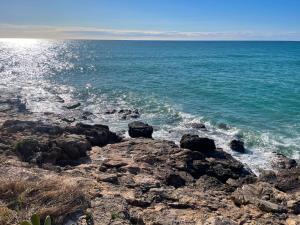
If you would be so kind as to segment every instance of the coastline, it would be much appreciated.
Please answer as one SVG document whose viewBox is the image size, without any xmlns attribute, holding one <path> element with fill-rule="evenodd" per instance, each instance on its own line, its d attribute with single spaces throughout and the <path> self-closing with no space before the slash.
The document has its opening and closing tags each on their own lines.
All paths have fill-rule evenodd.
<svg viewBox="0 0 300 225">
<path fill-rule="evenodd" d="M 17 224 L 24 219 L 28 219 L 31 214 L 37 212 L 44 217 L 49 214 L 57 224 L 206 224 L 299 224 L 300 202 L 300 168 L 294 160 L 278 155 L 277 168 L 273 171 L 261 171 L 259 177 L 240 162 L 221 149 L 204 144 L 196 138 L 182 139 L 181 147 L 170 141 L 139 137 L 135 138 L 123 137 L 109 130 L 109 127 L 101 125 L 88 125 L 57 115 L 47 113 L 39 117 L 27 110 L 26 105 L 13 93 L 0 93 L 1 112 L 0 117 L 0 153 L 1 163 L 0 221 L 4 224 Z M 76 109 L 76 103 L 66 107 L 81 116 L 86 113 Z M 184 140 L 187 144 L 183 145 Z"/>
</svg>

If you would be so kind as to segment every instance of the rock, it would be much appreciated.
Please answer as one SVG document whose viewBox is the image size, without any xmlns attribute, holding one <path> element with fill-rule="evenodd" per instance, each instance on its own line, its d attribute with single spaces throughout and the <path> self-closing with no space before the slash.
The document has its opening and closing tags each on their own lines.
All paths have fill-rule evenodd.
<svg viewBox="0 0 300 225">
<path fill-rule="evenodd" d="M 297 166 L 297 164 L 296 160 L 292 159 L 289 158 L 282 154 L 278 153 L 276 153 L 276 158 L 274 166 L 275 168 L 284 169 L 290 169 Z"/>
<path fill-rule="evenodd" d="M 39 156 L 41 152 L 46 151 L 45 145 L 41 144 L 37 139 L 31 138 L 27 138 L 20 141 L 18 141 L 15 147 L 15 149 L 17 153 L 22 160 L 27 162 L 31 162 Z"/>
<path fill-rule="evenodd" d="M 81 107 L 81 103 L 77 102 L 78 103 L 72 103 L 64 105 L 65 108 L 70 109 L 75 109 L 79 107 L 80 105 Z"/>
<path fill-rule="evenodd" d="M 225 218 L 221 216 L 216 216 L 218 217 L 211 217 L 205 221 L 206 222 L 202 225 L 237 225 L 239 224 L 229 219 Z"/>
<path fill-rule="evenodd" d="M 206 128 L 205 124 L 201 123 L 191 123 L 187 124 L 187 126 L 195 129 L 206 129 Z"/>
<path fill-rule="evenodd" d="M 279 169 L 276 173 L 274 172 L 265 172 L 265 171 L 260 174 L 259 180 L 267 182 L 273 185 L 278 189 L 284 192 L 288 192 L 297 189 L 295 190 L 300 189 L 300 167 L 296 166 L 289 169 Z"/>
<path fill-rule="evenodd" d="M 76 119 L 72 117 L 66 117 L 62 118 L 62 121 L 69 123 L 71 123 L 75 122 Z"/>
<path fill-rule="evenodd" d="M 300 198 L 298 199 L 294 199 L 287 201 L 287 207 L 291 210 L 293 214 L 298 214 L 296 215 L 300 214 Z"/>
<path fill-rule="evenodd" d="M 140 116 L 140 114 L 138 110 L 137 109 L 133 110 L 127 109 L 122 109 L 118 111 L 118 114 L 121 114 L 121 119 L 125 119 L 123 120 L 128 119 L 139 118 Z"/>
<path fill-rule="evenodd" d="M 283 202 L 282 196 L 284 196 L 284 194 L 277 190 L 267 183 L 262 182 L 258 182 L 260 183 L 244 185 L 242 188 L 239 188 L 234 192 L 233 197 L 234 202 L 239 206 L 242 205 L 252 204 L 256 206 L 261 210 L 265 212 L 276 213 L 285 213 L 287 212 L 286 203 Z"/>
<path fill-rule="evenodd" d="M 66 127 L 66 131 L 72 134 L 85 135 L 87 139 L 92 145 L 93 146 L 103 146 L 110 143 L 114 143 L 119 142 L 121 141 L 121 137 L 118 136 L 114 133 L 109 131 L 109 127 L 107 126 L 98 124 L 94 125 L 85 124 L 81 123 L 78 123 L 74 126 Z"/>
<path fill-rule="evenodd" d="M 31 129 L 36 126 L 37 122 L 31 121 L 12 120 L 7 120 L 3 123 L 2 128 L 3 129 L 7 131 L 7 132 L 12 133 L 21 132 L 27 129 Z"/>
<path fill-rule="evenodd" d="M 61 135 L 64 131 L 62 127 L 56 125 L 44 124 L 36 124 L 35 128 L 34 126 L 33 128 L 33 132 L 36 133 L 44 134 L 55 135 Z"/>
<path fill-rule="evenodd" d="M 128 124 L 129 129 L 129 133 L 130 137 L 135 138 L 139 137 L 152 138 L 153 128 L 153 127 L 145 123 L 137 121 L 133 122 Z"/>
<path fill-rule="evenodd" d="M 109 110 L 105 111 L 105 114 L 114 114 L 118 111 L 115 109 L 111 109 L 113 110 Z"/>
<path fill-rule="evenodd" d="M 180 142 L 180 146 L 183 148 L 189 149 L 195 151 L 203 152 L 203 153 L 211 151 L 214 151 L 216 148 L 214 141 L 214 140 L 207 138 L 201 138 L 197 135 L 194 135 L 187 134 L 183 135 Z"/>
<path fill-rule="evenodd" d="M 230 148 L 234 151 L 242 153 L 245 153 L 246 149 L 245 151 L 244 144 L 244 142 L 240 140 L 232 140 L 230 143 Z"/>
<path fill-rule="evenodd" d="M 62 153 L 66 156 L 63 160 L 76 160 L 82 157 L 86 157 L 86 152 L 91 149 L 91 146 L 84 136 L 80 135 L 70 134 L 66 135 L 64 135 L 60 137 L 55 140 L 56 146 L 62 149 Z"/>
<path fill-rule="evenodd" d="M 178 188 L 183 186 L 187 183 L 186 182 L 180 175 L 175 174 L 171 174 L 167 177 L 166 181 L 167 185 L 172 186 L 176 188 Z"/>
<path fill-rule="evenodd" d="M 115 174 L 105 174 L 103 175 L 99 175 L 97 178 L 98 181 L 106 182 L 114 184 L 118 184 L 118 176 Z"/>
</svg>

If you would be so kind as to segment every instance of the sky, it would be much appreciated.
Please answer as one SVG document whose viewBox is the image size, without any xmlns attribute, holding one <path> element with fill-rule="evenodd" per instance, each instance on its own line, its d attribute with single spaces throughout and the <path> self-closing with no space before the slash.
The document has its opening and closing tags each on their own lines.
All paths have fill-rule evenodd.
<svg viewBox="0 0 300 225">
<path fill-rule="evenodd" d="M 0 38 L 47 38 L 70 39 L 121 39 L 144 40 L 300 40 L 300 0 L 295 0 L 0 0 Z"/>
</svg>

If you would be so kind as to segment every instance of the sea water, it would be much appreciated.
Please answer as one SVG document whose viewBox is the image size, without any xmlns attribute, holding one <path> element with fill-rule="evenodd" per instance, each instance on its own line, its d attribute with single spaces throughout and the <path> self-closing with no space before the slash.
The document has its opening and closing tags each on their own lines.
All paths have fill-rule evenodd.
<svg viewBox="0 0 300 225">
<path fill-rule="evenodd" d="M 217 146 L 222 148 L 247 164 L 256 171 L 260 168 L 271 168 L 274 152 L 279 152 L 299 160 L 300 148 L 300 42 L 275 42 L 201 41 L 197 42 L 171 41 L 100 41 L 68 40 L 0 39 L 0 89 L 17 92 L 31 111 L 38 114 L 45 112 L 66 113 L 61 100 L 68 102 L 80 102 L 82 109 L 94 113 L 91 123 L 100 123 L 109 125 L 111 129 L 117 131 L 126 129 L 128 122 L 136 119 L 124 120 L 117 114 L 105 114 L 106 111 L 114 109 L 138 109 L 141 115 L 139 119 L 153 125 L 155 129 L 154 138 L 174 140 L 177 144 L 184 133 L 193 133 L 215 139 Z M 231 151 L 228 144 L 234 138 L 241 138 L 245 143 L 248 153 L 240 154 Z M 190 123 L 201 123 L 206 124 L 207 130 L 191 128 Z"/>
</svg>

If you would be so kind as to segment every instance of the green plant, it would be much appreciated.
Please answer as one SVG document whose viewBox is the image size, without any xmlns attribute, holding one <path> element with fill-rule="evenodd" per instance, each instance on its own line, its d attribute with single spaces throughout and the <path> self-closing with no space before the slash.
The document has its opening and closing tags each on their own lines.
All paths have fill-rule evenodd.
<svg viewBox="0 0 300 225">
<path fill-rule="evenodd" d="M 31 221 L 26 220 L 26 221 L 21 222 L 21 225 L 40 225 L 40 217 L 36 214 L 34 214 L 33 216 L 32 214 Z M 44 225 L 51 225 L 51 220 L 50 216 L 47 216 L 44 222 Z"/>
<path fill-rule="evenodd" d="M 114 220 L 115 220 L 119 218 L 119 215 L 116 213 L 114 211 L 111 215 L 111 219 Z"/>
</svg>

